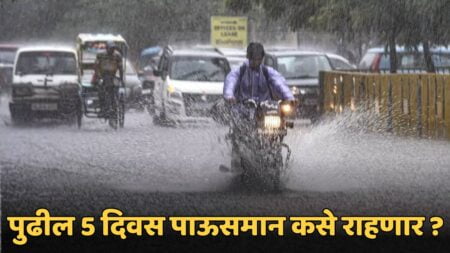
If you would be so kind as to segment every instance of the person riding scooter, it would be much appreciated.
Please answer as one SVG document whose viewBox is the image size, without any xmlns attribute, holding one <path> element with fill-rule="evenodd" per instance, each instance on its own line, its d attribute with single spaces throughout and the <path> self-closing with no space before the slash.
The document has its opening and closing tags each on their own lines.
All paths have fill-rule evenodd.
<svg viewBox="0 0 450 253">
<path fill-rule="evenodd" d="M 230 105 L 230 115 L 233 122 L 241 122 L 245 125 L 245 118 L 246 110 L 244 102 L 251 100 L 257 103 L 268 100 L 282 100 L 294 103 L 294 97 L 286 82 L 285 78 L 278 72 L 274 69 L 268 66 L 262 64 L 265 54 L 263 45 L 259 43 L 253 42 L 247 46 L 247 60 L 240 67 L 233 70 L 228 74 L 225 80 L 223 92 L 223 98 Z M 236 136 L 231 136 L 232 142 L 232 155 L 231 170 L 240 170 L 240 157 L 238 153 L 235 140 Z M 236 133 L 240 129 L 235 129 L 231 132 Z M 233 127 L 240 128 L 235 126 Z"/>
</svg>

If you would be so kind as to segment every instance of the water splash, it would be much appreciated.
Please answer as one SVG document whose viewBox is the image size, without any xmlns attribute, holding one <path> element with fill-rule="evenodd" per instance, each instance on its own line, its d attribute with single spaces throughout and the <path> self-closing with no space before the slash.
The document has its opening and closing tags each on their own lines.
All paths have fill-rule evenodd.
<svg viewBox="0 0 450 253">
<path fill-rule="evenodd" d="M 361 189 L 398 186 L 407 187 L 419 186 L 424 187 L 441 184 L 448 190 L 447 181 L 450 177 L 450 158 L 449 153 L 450 143 L 443 141 L 435 141 L 412 138 L 399 137 L 385 131 L 389 119 L 371 110 L 358 109 L 354 111 L 346 111 L 335 117 L 325 119 L 321 124 L 298 131 L 293 131 L 287 140 L 293 151 L 293 162 L 291 176 L 288 184 L 289 188 L 300 190 L 309 190 L 332 191 L 356 188 Z"/>
</svg>

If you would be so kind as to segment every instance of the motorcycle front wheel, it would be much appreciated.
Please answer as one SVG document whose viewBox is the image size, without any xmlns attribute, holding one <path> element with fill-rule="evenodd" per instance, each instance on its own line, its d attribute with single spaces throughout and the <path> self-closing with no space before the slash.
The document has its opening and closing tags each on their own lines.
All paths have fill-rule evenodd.
<svg viewBox="0 0 450 253">
<path fill-rule="evenodd" d="M 265 172 L 267 173 L 267 183 L 271 188 L 274 192 L 281 192 L 282 188 L 281 177 L 281 172 L 283 168 L 283 158 L 280 150 L 267 155 L 263 164 Z"/>
</svg>

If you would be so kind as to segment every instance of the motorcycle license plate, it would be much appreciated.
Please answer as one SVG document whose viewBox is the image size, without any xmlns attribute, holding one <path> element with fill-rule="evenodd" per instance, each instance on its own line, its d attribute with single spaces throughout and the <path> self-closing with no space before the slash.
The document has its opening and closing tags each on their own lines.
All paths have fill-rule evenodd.
<svg viewBox="0 0 450 253">
<path fill-rule="evenodd" d="M 56 103 L 34 103 L 31 105 L 31 109 L 34 111 L 54 111 L 58 109 L 58 107 Z"/>
<path fill-rule="evenodd" d="M 143 90 L 142 91 L 143 96 L 144 95 L 151 94 L 151 90 L 149 89 L 145 89 Z"/>
</svg>

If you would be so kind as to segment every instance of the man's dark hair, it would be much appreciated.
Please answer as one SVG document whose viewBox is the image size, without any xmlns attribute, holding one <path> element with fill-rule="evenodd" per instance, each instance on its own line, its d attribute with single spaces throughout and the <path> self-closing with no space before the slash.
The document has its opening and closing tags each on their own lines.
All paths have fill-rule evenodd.
<svg viewBox="0 0 450 253">
<path fill-rule="evenodd" d="M 252 59 L 257 56 L 265 57 L 265 53 L 264 48 L 262 44 L 257 42 L 252 42 L 248 45 L 247 50 L 247 57 L 248 59 Z"/>
</svg>

